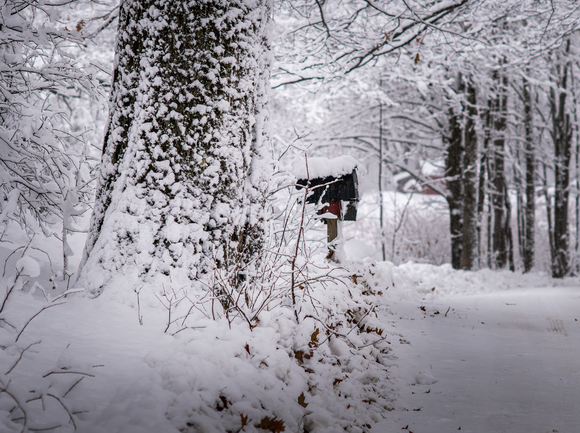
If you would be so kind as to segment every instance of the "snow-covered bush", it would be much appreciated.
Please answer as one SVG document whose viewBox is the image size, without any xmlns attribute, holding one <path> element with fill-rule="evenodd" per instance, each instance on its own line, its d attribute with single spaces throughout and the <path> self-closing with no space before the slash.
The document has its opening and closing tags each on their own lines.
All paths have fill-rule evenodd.
<svg viewBox="0 0 580 433">
<path fill-rule="evenodd" d="M 66 278 L 70 253 L 67 237 L 78 229 L 74 220 L 87 211 L 93 195 L 91 182 L 93 178 L 91 172 L 96 162 L 90 147 L 92 128 L 86 120 L 76 117 L 87 105 L 88 97 L 97 97 L 100 91 L 97 76 L 84 69 L 74 55 L 86 41 L 83 33 L 86 21 L 75 19 L 74 2 L 59 2 L 51 4 L 45 2 L 9 0 L 0 4 L 0 67 L 2 71 L 0 78 L 0 229 L 4 232 L 10 222 L 14 222 L 31 235 L 40 231 L 47 237 L 54 235 L 62 242 L 63 274 Z M 83 108 L 76 110 L 80 104 Z"/>
</svg>

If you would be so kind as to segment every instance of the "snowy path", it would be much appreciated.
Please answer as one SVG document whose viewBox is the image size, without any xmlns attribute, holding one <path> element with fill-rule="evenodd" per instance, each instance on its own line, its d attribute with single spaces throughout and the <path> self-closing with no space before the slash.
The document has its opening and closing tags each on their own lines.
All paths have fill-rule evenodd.
<svg viewBox="0 0 580 433">
<path fill-rule="evenodd" d="M 433 298 L 429 295 L 419 304 L 406 301 L 392 306 L 402 335 L 396 351 L 399 365 L 391 370 L 400 394 L 395 411 L 386 414 L 387 419 L 372 430 L 378 432 L 442 433 L 455 431 L 481 433 L 572 433 L 580 431 L 580 288 L 529 288 L 472 296 Z"/>
</svg>

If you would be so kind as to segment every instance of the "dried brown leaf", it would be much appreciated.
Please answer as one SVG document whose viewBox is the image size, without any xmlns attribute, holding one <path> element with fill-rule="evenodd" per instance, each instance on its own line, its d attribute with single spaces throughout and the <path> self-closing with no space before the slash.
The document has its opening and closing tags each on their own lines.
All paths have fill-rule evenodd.
<svg viewBox="0 0 580 433">
<path fill-rule="evenodd" d="M 248 424 L 249 418 L 247 415 L 244 415 L 240 413 L 240 417 L 242 426 L 242 428 L 246 426 Z"/>
<path fill-rule="evenodd" d="M 319 343 L 318 337 L 320 333 L 320 331 L 317 327 L 314 332 L 311 335 L 310 344 L 309 342 L 309 347 L 314 348 L 318 347 L 318 343 Z"/>
<path fill-rule="evenodd" d="M 304 408 L 306 408 L 308 405 L 309 404 L 305 402 L 305 396 L 303 391 L 300 396 L 298 398 L 298 404 Z"/>
<path fill-rule="evenodd" d="M 273 433 L 277 433 L 284 432 L 285 428 L 284 421 L 278 419 L 275 416 L 271 418 L 266 416 L 261 421 L 256 427 L 265 430 L 269 431 Z"/>
</svg>

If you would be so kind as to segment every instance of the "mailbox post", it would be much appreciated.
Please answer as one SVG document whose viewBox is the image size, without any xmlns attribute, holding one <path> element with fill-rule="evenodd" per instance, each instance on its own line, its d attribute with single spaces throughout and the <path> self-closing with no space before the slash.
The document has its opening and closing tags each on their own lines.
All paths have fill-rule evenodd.
<svg viewBox="0 0 580 433">
<path fill-rule="evenodd" d="M 306 199 L 307 203 L 318 204 L 326 204 L 318 211 L 319 215 L 332 214 L 336 218 L 322 218 L 327 226 L 327 238 L 329 246 L 329 258 L 336 260 L 336 245 L 332 243 L 341 235 L 341 221 L 355 221 L 357 213 L 357 204 L 359 200 L 358 181 L 356 166 L 351 172 L 337 176 L 326 176 L 309 179 L 299 179 L 297 182 L 297 188 L 301 188 L 308 187 L 309 191 Z"/>
</svg>

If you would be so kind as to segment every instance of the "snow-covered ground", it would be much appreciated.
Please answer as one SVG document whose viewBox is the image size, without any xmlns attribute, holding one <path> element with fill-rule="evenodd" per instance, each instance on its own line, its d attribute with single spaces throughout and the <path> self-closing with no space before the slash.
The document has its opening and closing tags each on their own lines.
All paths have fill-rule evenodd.
<svg viewBox="0 0 580 433">
<path fill-rule="evenodd" d="M 242 321 L 234 321 L 231 330 L 226 319 L 197 318 L 191 327 L 164 332 L 169 314 L 159 301 L 137 303 L 137 297 L 123 300 L 108 291 L 95 300 L 77 295 L 57 299 L 64 288 L 52 289 L 46 281 L 20 292 L 18 283 L 0 315 L 0 431 L 77 431 L 89 433 L 254 432 L 387 432 L 441 433 L 456 431 L 480 433 L 575 432 L 580 421 L 580 297 L 580 282 L 573 278 L 556 282 L 544 273 L 529 274 L 483 270 L 474 272 L 456 271 L 449 266 L 408 263 L 397 266 L 368 259 L 349 261 L 342 268 L 325 262 L 323 256 L 312 258 L 309 287 L 299 289 L 301 324 L 296 324 L 292 310 L 282 296 L 277 307 L 262 312 L 253 331 Z M 8 290 L 15 284 L 11 267 L 39 280 L 47 276 L 41 253 L 17 260 L 14 254 L 2 283 Z M 39 287 L 48 292 L 46 301 Z"/>
<path fill-rule="evenodd" d="M 401 334 L 396 352 L 398 365 L 390 371 L 399 393 L 395 407 L 373 430 L 377 432 L 407 431 L 416 433 L 463 432 L 481 433 L 576 432 L 580 423 L 580 281 L 571 279 L 557 284 L 544 275 L 526 275 L 486 271 L 472 273 L 452 271 L 446 266 L 439 267 L 403 265 L 395 270 L 395 282 L 398 276 L 405 287 L 390 292 L 389 310 L 381 319 L 394 321 Z M 414 288 L 408 286 L 408 278 L 415 281 Z"/>
</svg>

